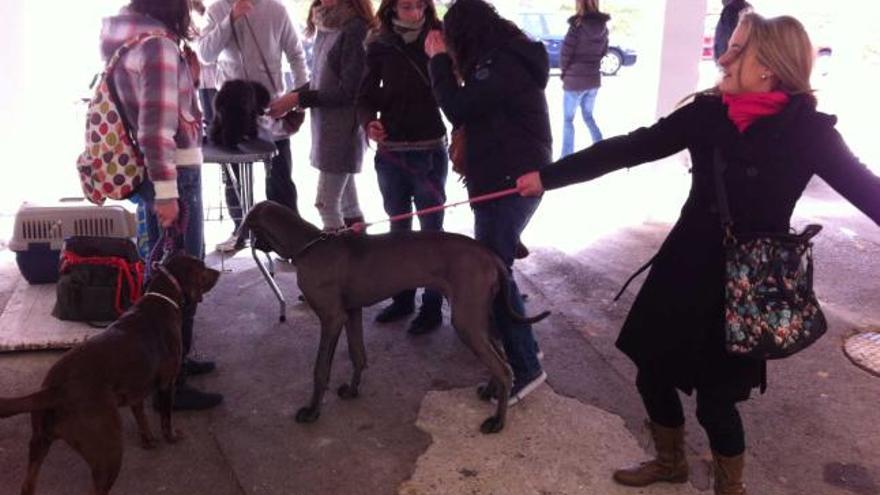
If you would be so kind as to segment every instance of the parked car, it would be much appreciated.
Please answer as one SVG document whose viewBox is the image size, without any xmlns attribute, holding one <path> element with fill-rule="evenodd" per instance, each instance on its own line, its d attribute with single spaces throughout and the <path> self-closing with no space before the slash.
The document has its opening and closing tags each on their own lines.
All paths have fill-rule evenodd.
<svg viewBox="0 0 880 495">
<path fill-rule="evenodd" d="M 710 13 L 705 16 L 702 50 L 702 60 L 714 60 L 714 40 L 715 30 L 720 14 L 716 13 Z M 828 45 L 819 43 L 814 45 L 816 50 L 816 65 L 818 70 L 823 74 L 827 72 L 827 61 L 833 52 L 832 48 Z"/>
<path fill-rule="evenodd" d="M 566 17 L 559 13 L 529 12 L 519 12 L 514 19 L 518 24 L 520 28 L 533 38 L 542 42 L 547 50 L 551 69 L 558 69 L 560 64 L 560 54 L 563 41 L 569 27 Z M 616 45 L 609 45 L 608 52 L 601 62 L 600 71 L 604 76 L 612 76 L 617 74 L 621 67 L 634 65 L 638 56 L 635 51 Z"/>
</svg>

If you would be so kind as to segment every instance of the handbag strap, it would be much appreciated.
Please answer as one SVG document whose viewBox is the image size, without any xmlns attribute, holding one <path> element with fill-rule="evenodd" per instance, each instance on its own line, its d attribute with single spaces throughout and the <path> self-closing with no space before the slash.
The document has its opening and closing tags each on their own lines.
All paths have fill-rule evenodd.
<svg viewBox="0 0 880 495">
<path fill-rule="evenodd" d="M 268 65 L 267 60 L 257 39 L 254 31 L 246 15 L 243 19 L 248 30 L 255 45 L 265 72 L 273 90 L 273 94 L 277 95 L 279 91 Z M 247 72 L 247 67 L 244 61 L 242 45 L 240 41 L 234 23 L 232 26 L 232 32 L 234 40 L 238 48 L 240 61 L 246 79 L 251 79 Z"/>
<path fill-rule="evenodd" d="M 728 168 L 728 163 L 724 158 L 720 148 L 716 146 L 713 153 L 714 180 L 715 184 L 717 204 L 722 228 L 724 231 L 724 245 L 729 245 L 736 241 L 733 232 L 733 221 L 730 212 L 727 193 L 723 178 L 723 172 Z"/>
<path fill-rule="evenodd" d="M 723 156 L 719 147 L 715 147 L 713 159 L 714 163 L 714 178 L 718 207 L 722 225 L 726 228 L 732 228 L 733 223 L 731 218 L 728 201 L 726 188 L 723 179 L 723 174 L 727 167 L 727 163 Z"/>
</svg>

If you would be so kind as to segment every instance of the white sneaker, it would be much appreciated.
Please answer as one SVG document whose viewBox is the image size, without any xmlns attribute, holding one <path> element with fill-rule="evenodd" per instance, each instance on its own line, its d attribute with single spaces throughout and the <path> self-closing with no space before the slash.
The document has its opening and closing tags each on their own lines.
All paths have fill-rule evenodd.
<svg viewBox="0 0 880 495">
<path fill-rule="evenodd" d="M 239 243 L 239 238 L 233 233 L 229 238 L 215 246 L 216 250 L 223 253 L 228 253 L 237 251 L 243 249 L 245 246 L 245 241 L 243 237 Z"/>
</svg>

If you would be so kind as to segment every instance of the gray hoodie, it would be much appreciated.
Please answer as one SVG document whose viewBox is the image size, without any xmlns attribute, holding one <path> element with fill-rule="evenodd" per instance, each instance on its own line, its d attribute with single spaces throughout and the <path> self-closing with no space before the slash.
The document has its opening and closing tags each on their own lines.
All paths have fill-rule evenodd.
<svg viewBox="0 0 880 495">
<path fill-rule="evenodd" d="M 305 56 L 298 32 L 290 20 L 286 8 L 276 0 L 252 0 L 255 8 L 244 18 L 239 18 L 233 24 L 230 15 L 234 0 L 218 0 L 209 7 L 207 14 L 207 23 L 198 44 L 200 58 L 207 63 L 217 62 L 218 67 L 217 84 L 218 89 L 227 79 L 245 79 L 261 82 L 275 97 L 284 92 L 282 73 L 282 55 L 286 56 L 294 76 L 294 88 L 307 84 L 309 77 Z M 260 52 L 265 56 L 271 74 L 267 74 L 262 62 Z M 233 28 L 242 47 L 241 52 L 233 36 Z M 256 40 L 252 35 L 247 23 L 252 27 Z"/>
</svg>

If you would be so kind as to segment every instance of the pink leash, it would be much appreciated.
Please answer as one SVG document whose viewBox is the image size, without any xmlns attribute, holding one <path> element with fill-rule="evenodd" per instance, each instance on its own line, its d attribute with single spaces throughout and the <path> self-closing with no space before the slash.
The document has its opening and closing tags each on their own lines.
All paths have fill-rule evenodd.
<svg viewBox="0 0 880 495">
<path fill-rule="evenodd" d="M 344 230 L 350 229 L 356 232 L 360 232 L 370 226 L 388 222 L 393 222 L 440 211 L 465 204 L 473 204 L 492 200 L 518 193 L 517 187 L 512 188 L 473 197 L 463 201 L 430 207 L 413 212 L 392 216 L 386 219 L 373 222 L 359 222 Z"/>
</svg>

